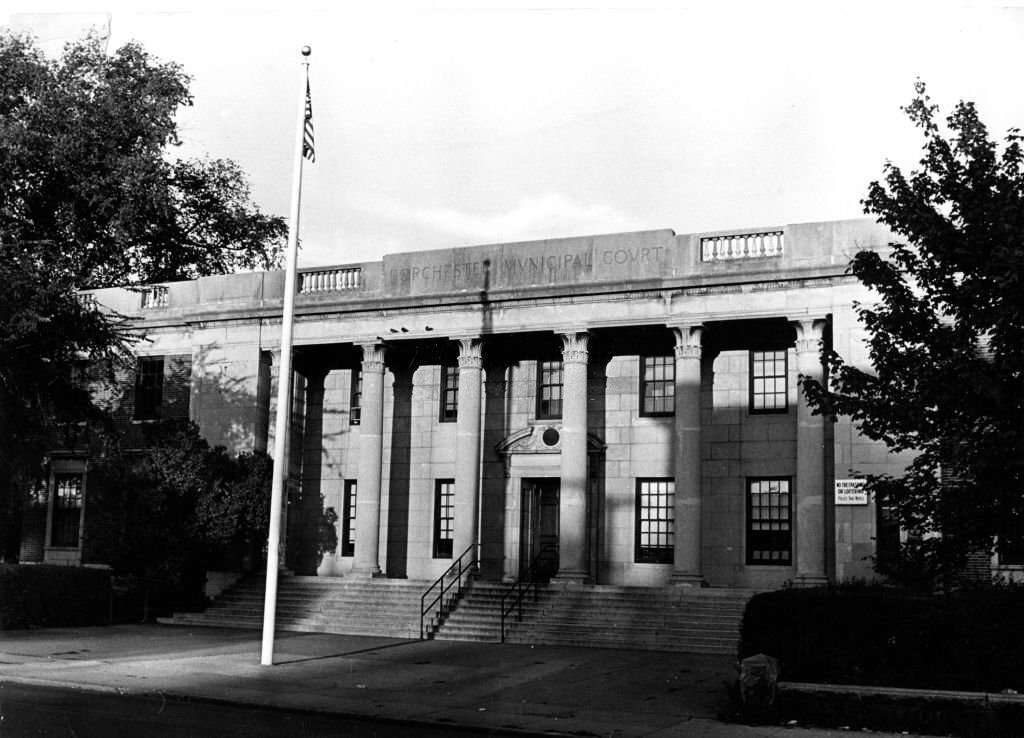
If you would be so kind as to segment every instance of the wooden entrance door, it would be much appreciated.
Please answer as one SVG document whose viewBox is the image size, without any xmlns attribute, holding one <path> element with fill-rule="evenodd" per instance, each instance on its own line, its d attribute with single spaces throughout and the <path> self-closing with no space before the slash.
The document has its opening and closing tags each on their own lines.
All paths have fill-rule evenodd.
<svg viewBox="0 0 1024 738">
<path fill-rule="evenodd" d="M 522 480 L 522 504 L 520 560 L 520 577 L 525 576 L 531 563 L 537 560 L 538 563 L 531 575 L 532 580 L 546 582 L 558 572 L 559 483 L 558 478 L 532 478 Z"/>
</svg>

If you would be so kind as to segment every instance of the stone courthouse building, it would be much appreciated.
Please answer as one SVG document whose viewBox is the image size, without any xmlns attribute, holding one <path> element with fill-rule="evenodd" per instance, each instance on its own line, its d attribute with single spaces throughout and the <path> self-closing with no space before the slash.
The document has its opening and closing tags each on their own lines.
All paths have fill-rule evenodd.
<svg viewBox="0 0 1024 738">
<path fill-rule="evenodd" d="M 860 436 L 846 418 L 834 423 L 811 413 L 797 386 L 798 375 L 822 377 L 822 343 L 863 368 L 867 360 L 852 303 L 868 296 L 846 268 L 856 251 L 885 248 L 891 234 L 869 220 L 856 220 L 696 234 L 659 230 L 384 255 L 381 261 L 299 271 L 289 469 L 289 550 L 294 571 L 328 577 L 435 578 L 478 541 L 482 579 L 513 582 L 530 562 L 557 581 L 620 585 L 705 584 L 718 587 L 763 588 L 870 576 L 876 547 L 893 536 L 885 517 L 847 481 L 862 473 L 899 472 L 906 462 Z M 134 291 L 101 289 L 92 295 L 101 306 L 140 319 L 149 339 L 138 345 L 138 374 L 126 405 L 135 424 L 186 413 L 210 441 L 238 451 L 272 448 L 284 274 L 270 272 L 211 277 Z M 45 495 L 45 533 L 30 559 L 76 561 L 87 522 L 88 460 L 55 451 Z M 301 555 L 312 534 L 298 500 L 313 500 L 337 511 L 339 548 L 321 558 Z"/>
</svg>

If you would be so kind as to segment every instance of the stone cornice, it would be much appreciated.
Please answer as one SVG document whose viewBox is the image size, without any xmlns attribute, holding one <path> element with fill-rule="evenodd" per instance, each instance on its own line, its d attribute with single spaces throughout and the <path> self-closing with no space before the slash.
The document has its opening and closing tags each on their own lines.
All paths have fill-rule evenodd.
<svg viewBox="0 0 1024 738">
<path fill-rule="evenodd" d="M 763 273 L 753 274 L 750 280 L 738 281 L 739 273 L 730 280 L 684 278 L 633 281 L 495 291 L 487 295 L 487 311 L 527 304 L 546 305 L 617 302 L 651 298 L 658 299 L 697 296 L 833 286 L 839 284 L 857 284 L 857 279 L 837 267 L 810 270 L 806 273 L 766 280 Z M 307 299 L 296 301 L 296 322 L 350 318 L 356 316 L 394 317 L 400 315 L 422 315 L 426 306 L 432 314 L 473 309 L 484 312 L 477 293 L 425 298 L 390 298 L 367 295 L 362 299 Z M 197 306 L 195 310 L 169 309 L 149 315 L 138 315 L 145 330 L 185 325 L 202 328 L 207 324 L 223 325 L 229 321 L 248 323 L 260 320 L 267 325 L 280 324 L 281 300 L 272 298 L 244 306 Z"/>
</svg>

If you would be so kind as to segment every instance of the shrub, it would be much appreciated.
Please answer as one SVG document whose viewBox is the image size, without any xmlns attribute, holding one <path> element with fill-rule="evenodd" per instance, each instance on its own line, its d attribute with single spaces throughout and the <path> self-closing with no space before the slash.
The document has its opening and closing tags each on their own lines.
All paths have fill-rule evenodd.
<svg viewBox="0 0 1024 738">
<path fill-rule="evenodd" d="M 1019 637 L 1020 622 L 1024 622 L 1024 588 L 974 588 L 943 595 L 923 595 L 877 586 L 862 586 L 787 590 L 758 594 L 747 605 L 741 629 L 740 658 L 762 652 L 780 659 L 783 680 L 809 682 L 998 692 L 1008 688 L 1024 692 L 1024 676 L 1019 667 L 1024 661 L 1024 645 Z"/>
<path fill-rule="evenodd" d="M 111 601 L 111 584 L 109 571 L 71 566 L 19 565 L 0 565 L 0 629 L 82 626 L 108 624 Z"/>
</svg>

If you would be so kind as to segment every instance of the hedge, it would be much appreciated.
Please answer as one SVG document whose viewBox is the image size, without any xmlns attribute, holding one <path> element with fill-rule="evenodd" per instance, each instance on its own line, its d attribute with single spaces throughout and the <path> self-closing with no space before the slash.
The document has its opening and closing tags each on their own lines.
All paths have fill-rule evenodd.
<svg viewBox="0 0 1024 738">
<path fill-rule="evenodd" d="M 921 595 L 880 587 L 859 586 L 784 590 L 759 594 L 751 599 L 744 613 L 741 630 L 740 659 L 760 652 L 779 658 L 783 681 L 997 692 L 1009 689 L 1024 693 L 1024 638 L 1020 638 L 1024 621 L 1024 588 L 977 588 L 944 595 Z"/>
<path fill-rule="evenodd" d="M 107 624 L 110 618 L 111 598 L 111 574 L 103 570 L 71 566 L 23 565 L 0 565 L 0 629 L 63 627 Z"/>
</svg>

